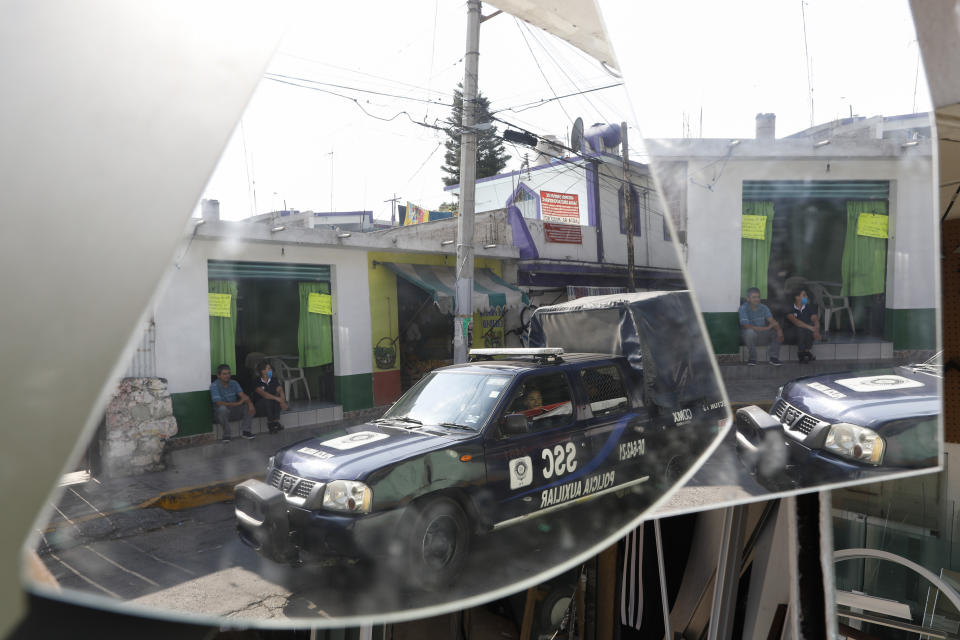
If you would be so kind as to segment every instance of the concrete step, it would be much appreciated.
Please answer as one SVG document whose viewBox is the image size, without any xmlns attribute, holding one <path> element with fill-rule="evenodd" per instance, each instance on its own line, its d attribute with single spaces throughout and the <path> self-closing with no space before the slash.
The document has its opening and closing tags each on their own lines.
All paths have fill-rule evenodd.
<svg viewBox="0 0 960 640">
<path fill-rule="evenodd" d="M 889 359 L 894 357 L 893 342 L 848 342 L 844 343 L 822 342 L 813 345 L 812 350 L 818 361 L 825 360 L 872 360 Z M 797 346 L 783 344 L 780 348 L 780 355 L 780 361 L 797 360 Z M 757 346 L 757 353 L 758 362 L 767 360 L 768 346 Z M 745 363 L 748 359 L 748 350 L 747 346 L 740 346 L 740 359 Z"/>
<path fill-rule="evenodd" d="M 294 405 L 288 410 L 280 413 L 279 422 L 286 428 L 294 428 L 304 426 L 310 426 L 342 420 L 344 416 L 342 406 L 329 404 L 324 406 L 298 407 Z M 267 419 L 263 417 L 255 417 L 252 422 L 252 430 L 253 434 L 269 433 Z M 229 423 L 234 437 L 239 436 L 240 420 Z M 219 426 L 211 425 L 216 437 L 220 437 Z"/>
<path fill-rule="evenodd" d="M 761 378 L 785 382 L 798 377 L 817 375 L 834 372 L 845 371 L 887 368 L 907 363 L 902 359 L 828 360 L 816 360 L 810 363 L 802 364 L 795 360 L 791 361 L 781 359 L 783 365 L 779 367 L 771 366 L 765 358 L 758 360 L 758 364 L 754 366 L 744 364 L 725 364 L 720 366 L 721 375 L 725 381 L 731 381 L 757 379 Z"/>
</svg>

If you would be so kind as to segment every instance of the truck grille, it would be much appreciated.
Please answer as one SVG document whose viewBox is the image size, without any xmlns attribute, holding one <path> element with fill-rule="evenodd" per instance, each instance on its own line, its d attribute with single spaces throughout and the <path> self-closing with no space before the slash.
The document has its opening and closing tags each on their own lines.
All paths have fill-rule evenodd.
<svg viewBox="0 0 960 640">
<path fill-rule="evenodd" d="M 317 482 L 304 479 L 281 471 L 277 469 L 273 469 L 268 480 L 268 484 L 280 490 L 289 496 L 307 498 Z"/>
<path fill-rule="evenodd" d="M 790 430 L 800 432 L 805 436 L 810 434 L 813 430 L 820 422 L 818 419 L 800 410 L 783 400 L 779 400 L 773 408 L 772 414 L 779 419 L 782 424 Z"/>
</svg>

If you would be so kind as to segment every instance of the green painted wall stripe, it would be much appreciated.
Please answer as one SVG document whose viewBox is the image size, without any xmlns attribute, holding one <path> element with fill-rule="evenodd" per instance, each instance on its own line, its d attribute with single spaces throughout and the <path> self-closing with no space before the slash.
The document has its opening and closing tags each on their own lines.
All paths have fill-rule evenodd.
<svg viewBox="0 0 960 640">
<path fill-rule="evenodd" d="M 205 434 L 212 432 L 212 413 L 210 393 L 207 389 L 193 392 L 175 393 L 171 394 L 174 416 L 177 421 L 178 427 L 177 437 Z"/>
<path fill-rule="evenodd" d="M 894 350 L 912 350 L 917 349 L 932 350 L 937 348 L 936 339 L 936 318 L 937 310 L 928 308 L 914 309 L 895 309 L 887 308 L 885 315 L 885 339 L 893 342 Z"/>
<path fill-rule="evenodd" d="M 325 265 L 249 262 L 208 260 L 208 278 L 213 279 L 224 279 L 231 280 L 241 278 L 289 279 L 316 281 L 330 281 L 330 267 Z"/>
<path fill-rule="evenodd" d="M 713 349 L 716 354 L 734 354 L 739 353 L 739 347 L 740 337 L 738 312 L 703 312 L 704 323 L 710 336 Z"/>
<path fill-rule="evenodd" d="M 768 200 L 788 198 L 836 198 L 862 200 L 870 200 L 874 199 L 885 200 L 889 198 L 889 181 L 854 180 L 850 181 L 806 181 L 802 180 L 760 181 L 744 180 L 743 185 L 743 200 Z"/>
<path fill-rule="evenodd" d="M 373 373 L 352 375 L 335 377 L 335 401 L 342 406 L 344 412 L 374 407 L 373 394 Z"/>
</svg>

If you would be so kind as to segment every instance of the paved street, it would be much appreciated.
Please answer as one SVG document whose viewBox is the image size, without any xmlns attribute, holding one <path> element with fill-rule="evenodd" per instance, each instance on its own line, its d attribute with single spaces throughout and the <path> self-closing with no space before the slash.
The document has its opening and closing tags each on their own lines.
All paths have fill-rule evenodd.
<svg viewBox="0 0 960 640">
<path fill-rule="evenodd" d="M 607 498 L 474 539 L 462 580 L 439 595 L 400 587 L 405 580 L 380 564 L 358 564 L 344 561 L 290 568 L 264 560 L 237 539 L 230 488 L 242 477 L 261 474 L 267 456 L 278 447 L 308 435 L 315 427 L 269 437 L 176 451 L 168 471 L 131 478 L 88 482 L 65 489 L 39 548 L 40 556 L 64 588 L 148 607 L 199 615 L 255 619 L 339 617 L 415 609 L 499 589 L 508 590 L 511 585 L 576 556 L 595 552 L 597 544 L 612 532 L 627 527 L 646 506 L 644 496 L 632 496 L 630 506 Z M 656 512 L 663 516 L 729 503 L 763 499 L 768 494 L 738 462 L 732 432 L 697 473 Z M 792 371 L 756 377 L 744 367 L 727 367 L 727 389 L 734 401 L 767 402 Z M 176 501 L 165 498 L 178 487 L 191 487 L 188 491 L 179 490 Z"/>
<path fill-rule="evenodd" d="M 79 526 L 65 525 L 47 535 L 40 555 L 63 587 L 147 607 L 192 614 L 255 619 L 338 617 L 414 609 L 504 587 L 591 548 L 608 532 L 627 524 L 641 507 L 635 503 L 630 509 L 612 500 L 568 511 L 474 539 L 463 580 L 442 595 L 398 587 L 402 580 L 383 566 L 340 561 L 292 569 L 261 558 L 237 539 L 232 503 L 219 503 L 178 512 L 154 508 L 111 514 Z M 685 488 L 681 489 L 660 511 L 665 514 L 693 509 L 703 504 L 755 498 L 764 492 L 732 458 L 736 454 L 725 443 Z M 69 489 L 62 501 L 71 499 Z"/>
</svg>

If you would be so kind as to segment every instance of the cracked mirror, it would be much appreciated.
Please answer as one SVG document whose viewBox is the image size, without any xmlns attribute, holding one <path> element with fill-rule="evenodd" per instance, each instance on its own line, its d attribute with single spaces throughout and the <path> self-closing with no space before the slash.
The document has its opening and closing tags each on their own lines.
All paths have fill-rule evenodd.
<svg viewBox="0 0 960 640">
<path fill-rule="evenodd" d="M 103 272 L 161 252 L 168 267 L 155 296 L 159 272 L 139 274 L 145 289 L 100 346 L 112 361 L 94 371 L 102 390 L 87 390 L 87 441 L 75 451 L 30 538 L 37 593 L 141 614 L 241 626 L 342 626 L 411 619 L 461 609 L 551 581 L 569 591 L 583 562 L 617 542 L 645 518 L 764 498 L 771 493 L 936 468 L 939 462 L 936 235 L 932 189 L 931 124 L 908 11 L 887 8 L 880 31 L 903 46 L 888 63 L 826 48 L 837 26 L 820 3 L 769 17 L 761 68 L 747 23 L 719 14 L 697 39 L 676 38 L 686 20 L 675 9 L 600 5 L 610 38 L 598 13 L 569 3 L 570 23 L 559 25 L 540 10 L 509 2 L 483 6 L 478 43 L 464 40 L 482 7 L 439 1 L 408 6 L 309 7 L 292 16 L 273 54 L 242 61 L 251 72 L 221 111 L 209 86 L 210 112 L 178 127 L 179 156 L 161 139 L 151 141 L 176 168 L 192 134 L 204 151 L 174 175 L 153 167 L 166 195 L 187 194 L 150 215 L 176 219 L 177 232 L 151 251 L 143 228 L 117 234 L 106 219 L 74 235 L 125 254 L 115 261 L 84 255 Z M 802 44 L 781 35 L 799 29 L 803 18 L 818 60 L 816 112 Z M 742 310 L 766 339 L 755 355 L 739 344 Z M 85 279 L 92 314 L 125 304 Z M 911 403 L 914 412 L 880 419 L 867 406 Z M 698 61 L 718 59 L 718 48 L 731 58 L 701 82 Z M 149 114 L 169 103 L 139 100 L 131 107 Z M 879 72 L 884 90 L 855 93 Z M 802 309 L 789 326 L 788 291 Z M 234 72 L 228 64 L 207 71 L 206 80 Z M 906 57 L 914 84 L 898 80 Z M 800 58 L 786 73 L 773 61 Z M 43 388 L 43 367 L 29 381 Z M 857 9 L 839 22 L 857 24 Z"/>
<path fill-rule="evenodd" d="M 836 486 L 935 471 L 942 463 L 941 396 L 943 365 L 938 349 L 939 229 L 933 171 L 937 139 L 917 38 L 907 3 L 869 6 L 860 2 L 747 3 L 735 18 L 721 6 L 693 1 L 625 8 L 614 2 L 600 2 L 644 139 L 644 153 L 659 183 L 679 239 L 690 284 L 696 295 L 735 415 L 735 428 L 690 485 L 722 502 L 749 500 L 758 495 Z M 850 46 L 849 34 L 869 11 L 872 33 L 886 44 L 882 47 Z M 662 24 L 685 24 L 682 38 Z"/>
</svg>

